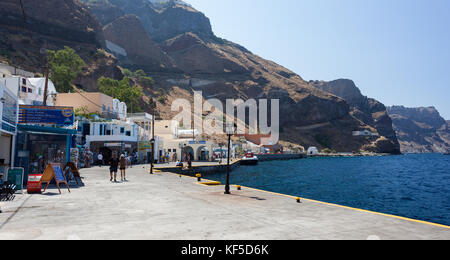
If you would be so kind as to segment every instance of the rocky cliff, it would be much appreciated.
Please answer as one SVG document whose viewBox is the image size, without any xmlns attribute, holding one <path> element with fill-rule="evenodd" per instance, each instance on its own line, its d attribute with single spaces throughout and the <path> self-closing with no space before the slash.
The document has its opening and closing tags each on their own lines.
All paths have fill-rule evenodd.
<svg viewBox="0 0 450 260">
<path fill-rule="evenodd" d="M 86 61 L 87 65 L 76 84 L 94 90 L 96 78 L 102 75 L 117 78 L 121 76 L 121 72 L 116 66 L 115 58 L 98 50 L 105 47 L 105 42 L 102 27 L 95 16 L 91 14 L 85 6 L 77 1 L 69 0 L 22 0 L 23 6 L 20 1 L 12 0 L 1 0 L 0 5 L 0 56 L 7 62 L 34 72 L 44 72 L 46 50 L 57 50 L 68 46 L 76 50 L 79 55 Z"/>
<path fill-rule="evenodd" d="M 391 107 L 388 107 L 388 112 L 391 117 L 400 142 L 402 151 L 405 153 L 442 153 L 450 150 L 450 127 L 447 121 L 442 118 L 437 110 L 433 107 L 408 108 L 401 106 L 395 106 Z"/>
<path fill-rule="evenodd" d="M 341 79 L 329 82 L 317 81 L 310 82 L 317 88 L 335 95 L 345 100 L 350 106 L 351 111 L 350 112 L 354 117 L 360 120 L 365 124 L 373 127 L 380 136 L 380 140 L 378 142 L 384 139 L 381 150 L 392 153 L 400 153 L 400 145 L 397 138 L 396 133 L 393 128 L 392 121 L 388 114 L 385 106 L 377 100 L 363 96 L 360 90 L 353 81 L 346 79 Z M 376 147 L 380 147 L 380 145 L 376 145 Z"/>
<path fill-rule="evenodd" d="M 365 148 L 383 152 L 393 151 L 381 140 L 371 140 L 352 137 L 352 130 L 373 129 L 370 119 L 375 120 L 373 115 L 365 115 L 369 121 L 361 120 L 355 116 L 354 109 L 343 99 L 326 91 L 321 90 L 295 73 L 273 62 L 263 59 L 241 46 L 215 36 L 213 32 L 208 18 L 188 5 L 178 1 L 170 1 L 156 5 L 147 0 L 86 0 L 87 7 L 74 0 L 24 0 L 25 12 L 29 22 L 25 22 L 18 1 L 4 0 L 0 3 L 0 9 L 4 13 L 0 21 L 1 30 L 8 32 L 6 40 L 0 42 L 2 49 L 14 48 L 14 57 L 9 60 L 14 64 L 39 70 L 41 65 L 39 51 L 44 46 L 49 49 L 58 49 L 66 45 L 75 49 L 89 65 L 76 83 L 78 87 L 90 91 L 95 91 L 97 77 L 104 76 L 118 78 L 122 76 L 116 62 L 121 66 L 134 69 L 143 68 L 153 77 L 156 83 L 155 87 L 144 89 L 145 95 L 142 101 L 156 100 L 159 114 L 164 118 L 171 118 L 170 103 L 175 97 L 192 98 L 193 90 L 201 90 L 206 98 L 216 98 L 223 100 L 230 98 L 275 98 L 280 99 L 281 140 L 291 143 L 322 148 L 329 148 L 339 151 L 358 151 Z M 168 96 L 164 102 L 156 99 L 156 95 L 162 91 Z M 116 56 L 97 50 L 103 47 Z M 9 20 L 8 14 L 17 22 Z"/>
</svg>

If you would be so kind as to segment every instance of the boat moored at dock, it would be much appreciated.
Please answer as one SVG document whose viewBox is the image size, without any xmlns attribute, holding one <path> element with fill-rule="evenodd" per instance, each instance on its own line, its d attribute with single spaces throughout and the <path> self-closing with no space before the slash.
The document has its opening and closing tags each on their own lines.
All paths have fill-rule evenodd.
<svg viewBox="0 0 450 260">
<path fill-rule="evenodd" d="M 244 157 L 241 159 L 240 164 L 243 165 L 257 165 L 259 161 L 258 157 L 252 153 L 246 153 Z"/>
</svg>

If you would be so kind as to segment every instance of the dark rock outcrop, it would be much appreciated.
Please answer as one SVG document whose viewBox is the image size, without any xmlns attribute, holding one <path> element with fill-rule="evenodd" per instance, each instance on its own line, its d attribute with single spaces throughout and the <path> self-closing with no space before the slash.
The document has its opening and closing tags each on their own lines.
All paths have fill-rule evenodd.
<svg viewBox="0 0 450 260">
<path fill-rule="evenodd" d="M 80 55 L 87 65 L 83 70 L 83 75 L 78 78 L 75 83 L 79 88 L 95 89 L 98 74 L 121 78 L 121 74 L 116 67 L 116 59 L 110 55 L 104 55 L 98 50 L 105 47 L 105 42 L 102 27 L 95 16 L 83 4 L 73 0 L 23 0 L 23 11 L 19 1 L 13 0 L 1 0 L 0 5 L 0 55 L 5 57 L 10 64 L 35 72 L 43 72 L 46 50 L 59 50 L 67 46 L 72 48 Z"/>
<path fill-rule="evenodd" d="M 396 130 L 401 146 L 402 151 L 406 153 L 437 153 L 448 152 L 450 149 L 450 128 L 448 122 L 440 116 L 439 112 L 433 107 L 408 108 L 401 106 L 388 107 L 388 113 L 392 118 L 395 131 Z"/>
<path fill-rule="evenodd" d="M 66 45 L 75 49 L 88 65 L 76 83 L 80 88 L 95 92 L 97 78 L 101 75 L 120 78 L 121 71 L 117 68 L 115 57 L 98 49 L 106 46 L 106 40 L 113 43 L 118 50 L 124 50 L 125 55 L 116 55 L 120 65 L 134 69 L 143 68 L 154 78 L 156 85 L 152 88 L 144 88 L 144 102 L 152 98 L 157 104 L 158 111 L 163 118 L 173 118 L 169 102 L 179 97 L 191 99 L 194 90 L 202 90 L 205 98 L 216 98 L 223 101 L 228 98 L 257 99 L 280 99 L 281 139 L 287 142 L 322 148 L 330 148 L 341 152 L 356 151 L 374 143 L 364 138 L 354 138 L 351 132 L 357 129 L 373 129 L 372 122 L 380 132 L 388 132 L 389 128 L 383 129 L 379 122 L 384 125 L 387 120 L 384 116 L 382 106 L 374 101 L 368 100 L 365 104 L 370 110 L 360 109 L 361 115 L 356 117 L 357 111 L 344 100 L 318 88 L 302 79 L 299 75 L 273 62 L 264 59 L 236 44 L 216 37 L 206 16 L 189 6 L 172 2 L 167 4 L 156 6 L 145 0 L 111 0 L 86 1 L 91 10 L 98 18 L 94 18 L 89 9 L 75 0 L 44 0 L 40 1 L 24 0 L 27 14 L 34 19 L 32 32 L 33 38 L 28 38 L 25 24 L 17 26 L 3 18 L 2 30 L 7 30 L 11 33 L 6 35 L 5 46 L 12 48 L 23 57 L 35 57 L 25 61 L 17 59 L 14 64 L 28 64 L 35 69 L 40 67 L 40 56 L 35 54 L 44 46 L 49 49 L 60 49 Z M 12 13 L 16 20 L 20 18 L 20 9 L 17 5 L 18 1 L 3 0 L 0 7 L 6 8 L 5 15 Z M 159 102 L 155 97 L 155 88 L 167 94 L 167 102 Z M 37 25 L 40 23 L 55 27 L 46 32 Z M 65 28 L 67 33 L 61 33 L 59 28 Z M 98 21 L 103 23 L 103 29 Z"/>
<path fill-rule="evenodd" d="M 352 115 L 356 118 L 360 120 L 365 124 L 375 128 L 378 133 L 381 137 L 386 137 L 382 140 L 378 140 L 374 143 L 380 145 L 375 149 L 379 152 L 393 153 L 396 154 L 400 153 L 400 145 L 392 125 L 392 121 L 388 114 L 385 106 L 377 100 L 363 96 L 360 90 L 353 81 L 345 79 L 341 79 L 329 82 L 319 81 L 314 81 L 310 83 L 322 90 L 333 94 L 347 101 L 350 106 Z"/>
<path fill-rule="evenodd" d="M 169 71 L 174 69 L 175 67 L 170 57 L 156 44 L 152 40 L 143 26 L 139 18 L 135 15 L 130 14 L 118 18 L 111 23 L 105 26 L 103 30 L 105 39 L 123 48 L 126 52 L 126 56 L 121 57 L 122 64 L 128 67 L 141 68 L 148 72 L 161 71 Z"/>
</svg>

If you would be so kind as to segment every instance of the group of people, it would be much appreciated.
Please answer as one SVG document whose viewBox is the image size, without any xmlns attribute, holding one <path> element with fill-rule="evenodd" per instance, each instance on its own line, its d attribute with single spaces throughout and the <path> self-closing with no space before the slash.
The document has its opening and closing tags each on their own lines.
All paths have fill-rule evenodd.
<svg viewBox="0 0 450 260">
<path fill-rule="evenodd" d="M 176 152 L 172 154 L 172 155 L 171 157 L 169 152 L 166 152 L 161 156 L 160 161 L 161 163 L 165 163 L 176 162 L 177 160 L 177 154 Z"/>
<path fill-rule="evenodd" d="M 120 169 L 121 179 L 122 182 L 127 181 L 126 176 L 126 171 L 127 167 L 132 164 L 126 159 L 126 158 L 124 154 L 121 155 L 120 158 L 115 153 L 109 162 L 110 168 L 110 181 L 113 182 L 111 181 L 117 182 L 117 174 L 119 169 Z"/>
</svg>

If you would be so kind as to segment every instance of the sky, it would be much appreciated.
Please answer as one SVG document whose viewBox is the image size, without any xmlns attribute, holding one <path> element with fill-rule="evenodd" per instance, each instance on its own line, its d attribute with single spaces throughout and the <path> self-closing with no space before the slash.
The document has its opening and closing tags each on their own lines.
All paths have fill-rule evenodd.
<svg viewBox="0 0 450 260">
<path fill-rule="evenodd" d="M 435 106 L 444 118 L 450 121 L 450 0 L 225 0 L 185 0 L 210 18 L 213 29 L 217 36 L 242 45 L 254 53 L 266 59 L 272 60 L 302 76 L 306 80 L 332 80 L 342 78 L 353 79 L 364 95 L 377 99 L 386 105 L 403 105 L 408 107 Z"/>
</svg>

